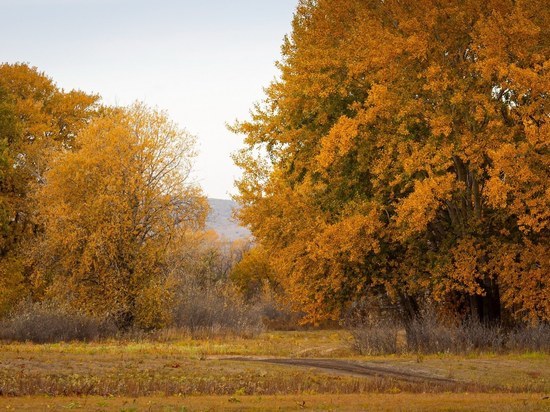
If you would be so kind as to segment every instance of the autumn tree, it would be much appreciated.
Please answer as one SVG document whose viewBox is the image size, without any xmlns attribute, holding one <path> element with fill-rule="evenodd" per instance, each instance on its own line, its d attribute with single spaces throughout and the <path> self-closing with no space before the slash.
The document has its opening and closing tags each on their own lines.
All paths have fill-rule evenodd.
<svg viewBox="0 0 550 412">
<path fill-rule="evenodd" d="M 275 276 L 269 262 L 269 258 L 265 249 L 260 246 L 255 246 L 250 248 L 243 254 L 242 258 L 233 265 L 231 272 L 231 279 L 244 295 L 247 300 L 253 300 L 253 298 L 259 296 L 262 292 L 264 287 L 267 285 L 274 289 L 278 286 L 275 280 Z"/>
<path fill-rule="evenodd" d="M 8 191 L 10 175 L 11 175 L 8 148 L 9 142 L 14 140 L 14 136 L 17 134 L 17 121 L 13 106 L 5 91 L 0 88 L 0 186 L 2 189 L 0 193 L 0 250 L 2 250 L 2 258 L 5 258 L 8 251 L 14 246 L 12 237 L 14 232 L 10 228 L 12 208 L 10 204 L 11 198 Z M 22 278 L 17 274 L 13 275 L 3 267 L 0 284 L 0 315 L 7 312 L 14 303 L 18 301 L 23 293 L 22 288 Z"/>
<path fill-rule="evenodd" d="M 36 69 L 24 64 L 0 64 L 0 250 L 0 316 L 10 309 L 16 302 L 29 294 L 32 289 L 31 269 L 27 265 L 26 253 L 35 243 L 35 237 L 41 230 L 35 219 L 36 213 L 30 199 L 37 188 L 43 184 L 43 175 L 47 168 L 53 155 L 62 150 L 70 150 L 73 141 L 79 130 L 86 125 L 95 114 L 98 108 L 97 103 L 98 97 L 75 91 L 66 92 L 58 88 L 51 79 Z"/>
<path fill-rule="evenodd" d="M 194 152 L 194 138 L 168 120 L 165 114 L 137 104 L 126 109 L 111 109 L 94 121 L 74 139 L 74 150 L 69 150 L 57 157 L 52 167 L 44 176 L 46 183 L 37 194 L 38 211 L 45 229 L 43 240 L 38 250 L 42 260 L 37 275 L 43 285 L 46 295 L 55 298 L 62 296 L 73 305 L 93 315 L 110 317 L 122 328 L 133 326 L 151 328 L 163 326 L 170 321 L 171 281 L 166 252 L 173 247 L 180 231 L 199 229 L 203 225 L 207 208 L 206 202 L 200 191 L 190 180 L 191 162 Z"/>
<path fill-rule="evenodd" d="M 549 251 L 550 177 L 548 96 L 550 88 L 550 11 L 544 0 L 475 1 L 467 0 L 405 2 L 394 0 L 302 0 L 297 8 L 292 33 L 283 43 L 279 79 L 270 84 L 265 102 L 256 106 L 250 121 L 237 124 L 233 130 L 245 134 L 246 149 L 235 155 L 236 164 L 243 168 L 244 176 L 238 183 L 241 221 L 248 225 L 269 256 L 272 267 L 299 309 L 307 311 L 309 321 L 339 317 L 344 307 L 369 295 L 385 295 L 399 306 L 405 319 L 416 316 L 421 301 L 438 302 L 459 314 L 486 321 L 508 318 L 537 321 L 550 319 Z"/>
</svg>

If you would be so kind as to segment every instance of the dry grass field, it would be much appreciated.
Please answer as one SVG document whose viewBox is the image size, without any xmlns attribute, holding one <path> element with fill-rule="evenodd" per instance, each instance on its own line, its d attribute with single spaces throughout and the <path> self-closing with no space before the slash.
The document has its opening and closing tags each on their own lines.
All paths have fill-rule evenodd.
<svg viewBox="0 0 550 412">
<path fill-rule="evenodd" d="M 0 399 L 0 408 L 7 410 L 40 411 L 64 411 L 69 410 L 92 411 L 152 411 L 173 412 L 196 411 L 301 411 L 305 410 L 328 411 L 370 411 L 374 410 L 387 411 L 493 411 L 498 410 L 502 412 L 517 411 L 548 411 L 548 405 L 535 394 L 424 394 L 420 395 L 410 394 L 370 394 L 341 395 L 337 394 L 258 396 L 201 396 L 171 397 L 155 396 L 140 398 L 106 397 L 29 397 L 6 399 Z"/>
<path fill-rule="evenodd" d="M 461 356 L 446 354 L 423 356 L 412 354 L 389 356 L 358 356 L 351 350 L 351 337 L 344 331 L 314 331 L 310 332 L 269 332 L 252 339 L 228 338 L 193 340 L 173 332 L 147 340 L 120 342 L 44 344 L 16 343 L 0 345 L 0 410 L 117 410 L 121 411 L 250 410 L 393 410 L 550 410 L 550 400 L 545 398 L 550 392 L 550 355 L 536 353 L 499 355 L 488 353 Z"/>
</svg>

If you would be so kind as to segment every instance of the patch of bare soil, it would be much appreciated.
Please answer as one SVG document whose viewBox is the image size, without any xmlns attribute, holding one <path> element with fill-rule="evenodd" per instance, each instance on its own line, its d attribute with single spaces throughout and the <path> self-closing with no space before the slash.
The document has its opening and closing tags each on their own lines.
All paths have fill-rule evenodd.
<svg viewBox="0 0 550 412">
<path fill-rule="evenodd" d="M 392 366 L 373 363 L 345 360 L 335 359 L 292 358 L 270 358 L 248 357 L 227 357 L 222 360 L 249 362 L 258 362 L 301 367 L 317 368 L 334 373 L 366 377 L 386 377 L 411 382 L 431 382 L 441 384 L 459 383 L 459 381 L 452 379 L 431 374 L 427 372 L 415 371 L 406 370 Z"/>
</svg>

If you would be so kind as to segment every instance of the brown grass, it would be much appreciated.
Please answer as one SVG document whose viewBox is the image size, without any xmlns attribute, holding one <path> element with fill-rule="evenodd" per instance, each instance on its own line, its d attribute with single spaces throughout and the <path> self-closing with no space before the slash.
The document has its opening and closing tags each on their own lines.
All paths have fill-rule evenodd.
<svg viewBox="0 0 550 412">
<path fill-rule="evenodd" d="M 56 398 L 42 397 L 0 398 L 0 409 L 27 411 L 64 411 L 68 410 L 91 411 L 142 411 L 161 412 L 206 411 L 243 411 L 294 411 L 305 410 L 328 411 L 357 411 L 361 410 L 378 411 L 412 410 L 417 411 L 489 411 L 498 410 L 502 412 L 521 411 L 547 411 L 550 400 L 543 400 L 540 395 L 530 394 L 406 394 L 402 393 L 389 395 L 383 394 L 355 395 L 310 395 L 246 396 L 239 395 L 225 396 L 180 396 L 172 397 L 156 396 L 139 398 L 109 397 L 60 397 Z"/>
<path fill-rule="evenodd" d="M 54 344 L 0 344 L 0 391 L 5 396 L 49 395 L 54 396 L 90 395 L 115 396 L 151 396 L 157 394 L 172 395 L 181 394 L 252 395 L 326 393 L 341 394 L 349 393 L 450 392 L 500 391 L 506 393 L 520 392 L 539 393 L 550 391 L 550 357 L 544 354 L 504 355 L 487 354 L 470 357 L 451 355 L 433 355 L 419 358 L 415 355 L 376 357 L 356 357 L 349 349 L 349 335 L 341 331 L 281 332 L 263 334 L 253 339 L 236 338 L 193 340 L 187 338 L 166 343 L 152 342 L 121 342 Z M 227 361 L 221 358 L 225 355 L 253 355 L 297 357 L 343 357 L 458 380 L 456 385 L 436 385 L 419 382 L 406 382 L 381 377 L 367 378 L 326 372 L 314 368 Z"/>
<path fill-rule="evenodd" d="M 171 357 L 140 358 L 123 360 L 110 357 L 94 360 L 77 357 L 64 357 L 48 364 L 35 358 L 17 359 L 5 363 L 0 374 L 0 392 L 7 397 L 37 395 L 60 396 L 80 396 L 87 395 L 140 397 L 158 394 L 169 395 L 258 395 L 324 393 L 346 394 L 353 393 L 398 393 L 402 392 L 417 393 L 497 391 L 503 389 L 479 384 L 434 384 L 430 382 L 406 382 L 392 378 L 382 377 L 361 378 L 324 372 L 314 368 L 301 368 L 272 365 L 259 365 L 248 362 L 237 363 L 223 360 L 205 361 L 181 360 Z"/>
</svg>

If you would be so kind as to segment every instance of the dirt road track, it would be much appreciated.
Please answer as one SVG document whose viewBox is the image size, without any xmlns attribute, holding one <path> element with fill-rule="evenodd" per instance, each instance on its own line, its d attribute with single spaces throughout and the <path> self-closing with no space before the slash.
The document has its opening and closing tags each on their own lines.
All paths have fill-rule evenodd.
<svg viewBox="0 0 550 412">
<path fill-rule="evenodd" d="M 386 377 L 411 382 L 417 382 L 445 384 L 457 383 L 460 382 L 453 379 L 437 376 L 422 372 L 406 370 L 396 367 L 365 362 L 334 359 L 296 358 L 268 358 L 246 357 L 228 357 L 220 359 L 224 360 L 246 362 L 258 362 L 291 366 L 316 368 L 331 372 L 356 376 L 371 377 Z"/>
</svg>

